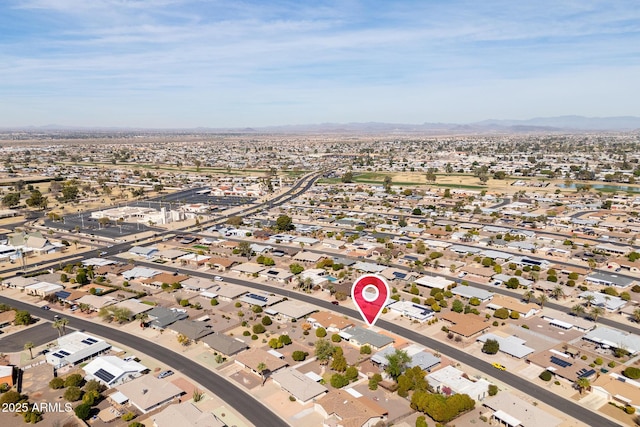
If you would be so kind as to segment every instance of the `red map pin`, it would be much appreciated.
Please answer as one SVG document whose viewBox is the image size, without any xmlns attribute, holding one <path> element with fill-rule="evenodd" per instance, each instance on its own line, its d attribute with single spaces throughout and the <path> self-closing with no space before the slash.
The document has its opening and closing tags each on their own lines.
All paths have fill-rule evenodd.
<svg viewBox="0 0 640 427">
<path fill-rule="evenodd" d="M 366 323 L 370 326 L 374 325 L 382 311 L 387 301 L 390 291 L 386 280 L 378 275 L 364 275 L 357 279 L 354 283 L 351 290 L 351 295 L 354 302 Z"/>
</svg>

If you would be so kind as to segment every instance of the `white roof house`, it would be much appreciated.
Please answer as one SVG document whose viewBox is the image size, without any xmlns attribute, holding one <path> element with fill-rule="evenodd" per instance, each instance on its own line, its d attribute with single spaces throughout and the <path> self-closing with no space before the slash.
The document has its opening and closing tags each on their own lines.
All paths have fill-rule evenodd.
<svg viewBox="0 0 640 427">
<path fill-rule="evenodd" d="M 422 276 L 415 281 L 416 284 L 427 287 L 431 288 L 446 289 L 449 285 L 453 285 L 454 281 L 440 276 Z"/>
<path fill-rule="evenodd" d="M 444 387 L 448 387 L 454 394 L 466 394 L 473 399 L 477 401 L 482 400 L 488 395 L 488 387 L 492 384 L 482 378 L 476 381 L 472 381 L 462 375 L 465 373 L 450 365 L 427 374 L 427 378 L 430 386 L 440 393 Z"/>
<path fill-rule="evenodd" d="M 490 339 L 496 340 L 499 344 L 499 351 L 514 357 L 521 359 L 535 351 L 534 349 L 524 345 L 527 341 L 514 336 L 502 337 L 491 333 L 487 333 L 477 338 L 478 341 L 483 343 Z"/>
<path fill-rule="evenodd" d="M 583 336 L 583 339 L 589 341 L 600 344 L 601 346 L 611 348 L 622 348 L 629 352 L 632 356 L 640 351 L 640 336 L 604 326 L 600 326 L 589 332 Z"/>
<path fill-rule="evenodd" d="M 193 403 L 187 401 L 179 404 L 171 405 L 166 408 L 152 417 L 154 427 L 173 427 L 177 426 L 184 427 L 225 427 L 227 424 L 220 420 L 211 412 L 204 412 L 197 408 Z"/>
<path fill-rule="evenodd" d="M 50 350 L 45 356 L 48 363 L 56 367 L 61 367 L 67 365 L 74 365 L 90 359 L 110 349 L 111 345 L 103 340 L 79 331 L 58 337 L 58 345 Z"/>
<path fill-rule="evenodd" d="M 133 380 L 117 386 L 117 390 L 123 394 L 128 400 L 128 401 L 145 414 L 169 402 L 182 395 L 184 392 L 170 381 L 164 381 L 151 375 L 145 375 Z"/>
<path fill-rule="evenodd" d="M 147 367 L 133 360 L 126 361 L 115 356 L 100 356 L 86 365 L 83 369 L 87 375 L 85 378 L 89 380 L 97 380 L 109 388 L 113 387 L 140 376 L 144 372 L 148 370 Z"/>
<path fill-rule="evenodd" d="M 272 380 L 284 390 L 292 395 L 300 402 L 304 404 L 328 392 L 327 388 L 308 376 L 293 368 L 285 368 L 271 375 Z"/>
<path fill-rule="evenodd" d="M 160 271 L 146 267 L 142 267 L 138 266 L 131 269 L 122 273 L 122 275 L 126 280 L 130 280 L 140 278 L 151 278 L 156 275 L 160 274 Z"/>
<path fill-rule="evenodd" d="M 29 285 L 24 288 L 27 294 L 40 296 L 44 297 L 64 289 L 64 287 L 60 285 L 46 282 L 40 282 L 30 285 Z"/>
</svg>

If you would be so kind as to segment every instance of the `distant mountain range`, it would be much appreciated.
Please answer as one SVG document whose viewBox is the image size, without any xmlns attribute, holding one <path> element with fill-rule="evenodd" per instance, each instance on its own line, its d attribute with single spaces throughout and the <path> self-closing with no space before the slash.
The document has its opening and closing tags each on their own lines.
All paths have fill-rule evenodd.
<svg viewBox="0 0 640 427">
<path fill-rule="evenodd" d="M 212 128 L 206 127 L 190 128 L 154 129 L 115 127 L 80 127 L 53 125 L 24 127 L 20 128 L 4 128 L 4 130 L 21 130 L 29 132 L 90 132 L 109 133 L 128 132 L 171 133 L 175 132 L 196 133 L 219 133 L 223 132 L 238 133 L 328 133 L 348 134 L 352 133 L 371 134 L 405 134 L 410 133 L 435 134 L 520 133 L 544 133 L 606 131 L 640 131 L 640 117 L 629 116 L 607 117 L 560 116 L 554 117 L 542 117 L 523 120 L 497 120 L 491 119 L 478 122 L 464 124 L 454 123 L 437 123 L 409 124 L 374 122 L 350 123 L 330 123 L 240 128 Z"/>
<path fill-rule="evenodd" d="M 621 117 L 605 117 L 559 116 L 557 117 L 547 117 L 522 120 L 487 120 L 466 124 L 446 123 L 403 124 L 374 122 L 341 124 L 337 123 L 328 123 L 308 125 L 275 126 L 260 128 L 252 128 L 251 131 L 284 132 L 291 132 L 366 133 L 429 133 L 433 134 L 444 133 L 462 133 L 466 134 L 479 133 L 521 133 L 544 132 L 577 132 L 600 131 L 629 131 L 640 130 L 640 117 L 627 116 Z"/>
</svg>

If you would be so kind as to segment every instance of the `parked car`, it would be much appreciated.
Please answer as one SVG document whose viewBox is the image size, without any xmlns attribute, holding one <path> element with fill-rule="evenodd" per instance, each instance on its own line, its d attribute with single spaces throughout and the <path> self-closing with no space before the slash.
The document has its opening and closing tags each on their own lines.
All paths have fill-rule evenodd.
<svg viewBox="0 0 640 427">
<path fill-rule="evenodd" d="M 175 373 L 171 370 L 167 370 L 162 372 L 158 375 L 159 380 L 165 378 L 174 374 Z"/>
<path fill-rule="evenodd" d="M 50 307 L 47 305 L 40 307 L 44 310 L 50 310 Z"/>
<path fill-rule="evenodd" d="M 506 369 L 506 367 L 501 364 L 495 362 L 491 364 L 493 367 L 502 371 L 505 371 Z"/>
<path fill-rule="evenodd" d="M 215 276 L 214 279 L 216 281 L 223 281 L 224 279 L 220 276 Z"/>
<path fill-rule="evenodd" d="M 339 305 L 339 301 L 333 300 L 335 301 L 331 301 L 331 304 L 335 305 Z"/>
</svg>

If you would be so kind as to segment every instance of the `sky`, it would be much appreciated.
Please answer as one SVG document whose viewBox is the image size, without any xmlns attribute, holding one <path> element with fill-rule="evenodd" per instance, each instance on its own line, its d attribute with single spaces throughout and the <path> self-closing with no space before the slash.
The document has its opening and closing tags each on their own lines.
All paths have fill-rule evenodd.
<svg viewBox="0 0 640 427">
<path fill-rule="evenodd" d="M 0 127 L 56 125 L 68 126 L 168 128 L 269 126 L 273 125 L 364 122 L 411 123 L 468 123 L 489 119 L 520 119 L 566 115 L 600 116 L 640 116 L 640 10 L 636 1 L 546 0 L 526 1 L 500 0 L 361 0 L 289 0 L 1 0 L 0 5 Z"/>
</svg>

